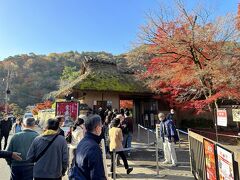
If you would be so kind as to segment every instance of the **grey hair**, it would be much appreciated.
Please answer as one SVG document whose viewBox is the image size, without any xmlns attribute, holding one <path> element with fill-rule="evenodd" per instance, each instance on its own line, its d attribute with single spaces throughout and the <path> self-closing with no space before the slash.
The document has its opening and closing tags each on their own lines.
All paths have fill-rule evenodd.
<svg viewBox="0 0 240 180">
<path fill-rule="evenodd" d="M 26 126 L 30 126 L 30 127 L 35 125 L 35 119 L 33 118 L 26 118 L 23 120 L 23 124 Z"/>
<path fill-rule="evenodd" d="M 158 112 L 158 118 L 159 116 L 162 117 L 166 117 L 164 113 L 160 112 L 159 114 Z"/>
<path fill-rule="evenodd" d="M 90 117 L 89 115 L 85 121 L 85 126 L 87 131 L 92 132 L 93 132 L 96 127 L 101 124 L 101 117 L 98 115 L 90 115 Z"/>
</svg>

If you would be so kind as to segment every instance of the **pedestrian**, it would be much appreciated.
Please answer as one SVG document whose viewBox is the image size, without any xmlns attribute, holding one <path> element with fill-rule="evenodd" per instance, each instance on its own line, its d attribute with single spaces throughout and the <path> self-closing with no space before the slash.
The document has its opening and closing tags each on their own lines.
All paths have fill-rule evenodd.
<svg viewBox="0 0 240 180">
<path fill-rule="evenodd" d="M 13 125 L 12 130 L 14 134 L 22 131 L 22 119 L 17 119 L 15 123 Z"/>
<path fill-rule="evenodd" d="M 113 113 L 112 118 L 115 118 L 118 114 L 118 110 L 117 109 L 113 109 Z"/>
<path fill-rule="evenodd" d="M 125 116 L 124 123 L 122 124 L 126 124 L 127 130 L 127 132 L 125 136 L 125 148 L 131 148 L 132 139 L 133 135 L 133 119 L 130 115 L 130 112 L 128 111 L 125 112 Z M 130 150 L 127 151 L 128 156 L 130 156 Z"/>
<path fill-rule="evenodd" d="M 64 138 L 65 134 L 64 132 L 61 128 L 64 124 L 64 116 L 56 116 L 56 118 L 59 123 L 59 130 L 58 128 L 59 132 L 59 135 L 62 135 Z"/>
<path fill-rule="evenodd" d="M 12 120 L 11 122 L 10 118 L 4 118 L 4 119 L 0 121 L 0 150 L 2 150 L 1 143 L 4 136 L 4 150 L 6 149 L 9 135 L 10 132 L 12 127 Z"/>
<path fill-rule="evenodd" d="M 22 161 L 19 161 L 8 159 L 7 162 L 11 169 L 11 180 L 32 180 L 33 178 L 33 163 L 27 161 L 26 157 L 29 149 L 33 141 L 39 134 L 35 131 L 34 132 L 35 124 L 35 119 L 33 118 L 25 118 L 23 122 L 23 127 L 24 127 L 23 131 L 18 133 L 13 136 L 10 142 L 7 150 L 9 151 L 21 153 Z"/>
<path fill-rule="evenodd" d="M 61 180 L 63 175 L 64 176 L 67 169 L 68 161 L 68 152 L 67 143 L 64 137 L 58 134 L 59 124 L 59 122 L 55 119 L 50 119 L 47 121 L 47 125 L 46 129 L 43 134 L 34 139 L 34 140 L 29 150 L 27 155 L 27 159 L 31 162 L 34 162 L 33 175 L 34 179 L 37 180 L 51 179 L 52 180 Z"/>
<path fill-rule="evenodd" d="M 123 139 L 122 130 L 120 127 L 120 119 L 116 118 L 114 120 L 113 118 L 112 125 L 113 126 L 109 131 L 110 144 L 111 162 L 111 172 L 113 172 L 113 149 L 115 149 L 117 154 L 122 158 L 127 174 L 128 174 L 134 169 L 131 167 L 129 167 L 128 162 L 125 155 L 123 151 L 123 147 L 122 143 Z"/>
<path fill-rule="evenodd" d="M 177 166 L 177 159 L 175 149 L 175 144 L 179 139 L 176 130 L 175 126 L 172 120 L 167 119 L 164 113 L 160 113 L 159 112 L 158 117 L 160 121 L 160 135 L 163 141 L 163 145 L 165 161 L 162 163 L 167 164 L 172 164 L 172 166 Z"/>
<path fill-rule="evenodd" d="M 0 150 L 0 158 L 6 158 L 4 159 L 9 158 L 11 158 L 15 160 L 21 161 L 22 160 L 21 155 L 20 153 L 16 152 L 4 151 Z"/>
<path fill-rule="evenodd" d="M 168 114 L 166 118 L 173 121 L 176 126 L 177 121 L 176 123 L 175 113 L 174 109 L 170 109 L 170 113 Z"/>
<path fill-rule="evenodd" d="M 97 115 L 98 114 L 101 118 L 103 124 L 105 119 L 104 112 L 105 112 L 103 108 L 101 107 L 99 107 Z"/>
<path fill-rule="evenodd" d="M 124 113 L 124 108 L 123 110 L 121 107 L 120 112 L 121 113 L 117 114 L 116 118 L 120 119 L 120 123 L 122 123 L 123 122 L 125 118 Z"/>
<path fill-rule="evenodd" d="M 103 163 L 102 153 L 101 149 L 99 145 L 101 141 L 101 137 L 100 137 L 102 129 L 102 124 L 101 117 L 98 115 L 90 115 L 86 120 L 85 122 L 86 132 L 85 136 L 80 142 L 77 147 L 75 160 L 75 164 L 69 176 L 69 179 L 76 180 L 106 180 L 106 178 Z"/>
<path fill-rule="evenodd" d="M 86 131 L 84 123 L 84 120 L 82 118 L 78 118 L 78 119 L 75 123 L 72 130 L 71 135 L 71 142 L 69 148 L 69 161 L 70 167 L 73 167 L 74 163 L 75 163 L 74 160 L 75 155 L 77 146 L 79 143 L 84 137 Z"/>
<path fill-rule="evenodd" d="M 105 147 L 106 153 L 109 157 L 110 150 L 109 152 L 109 141 L 110 143 L 109 136 L 109 131 L 110 123 L 112 119 L 113 114 L 112 111 L 108 111 L 108 113 L 105 119 L 105 121 L 103 125 L 103 129 L 102 129 L 103 131 L 104 137 Z"/>
</svg>

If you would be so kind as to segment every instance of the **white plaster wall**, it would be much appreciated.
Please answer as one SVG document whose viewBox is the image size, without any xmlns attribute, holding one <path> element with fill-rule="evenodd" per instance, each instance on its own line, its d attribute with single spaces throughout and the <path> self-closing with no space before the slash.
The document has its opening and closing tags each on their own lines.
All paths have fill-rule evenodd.
<svg viewBox="0 0 240 180">
<path fill-rule="evenodd" d="M 93 92 L 86 92 L 86 94 L 83 101 L 84 103 L 88 104 L 89 107 L 93 108 L 94 101 L 112 101 L 112 108 L 116 108 L 119 109 L 119 94 L 115 93 Z"/>
</svg>

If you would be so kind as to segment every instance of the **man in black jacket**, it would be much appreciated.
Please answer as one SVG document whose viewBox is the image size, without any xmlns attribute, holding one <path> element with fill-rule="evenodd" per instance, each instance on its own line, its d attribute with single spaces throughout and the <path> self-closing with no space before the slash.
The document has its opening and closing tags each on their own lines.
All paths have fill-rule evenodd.
<svg viewBox="0 0 240 180">
<path fill-rule="evenodd" d="M 106 180 L 104 168 L 103 163 L 102 152 L 100 148 L 99 144 L 101 140 L 101 136 L 102 126 L 101 117 L 97 115 L 93 115 L 89 117 L 88 117 L 85 122 L 85 126 L 87 131 L 84 138 L 81 140 L 77 147 L 76 154 L 76 164 L 74 168 L 73 169 L 73 177 L 70 177 L 70 179 L 79 180 Z"/>
<path fill-rule="evenodd" d="M 4 149 L 6 149 L 9 135 L 10 132 L 12 127 L 12 122 L 10 118 L 6 118 L 0 121 L 0 150 L 2 150 L 1 144 L 2 140 L 3 136 L 4 138 Z"/>
</svg>

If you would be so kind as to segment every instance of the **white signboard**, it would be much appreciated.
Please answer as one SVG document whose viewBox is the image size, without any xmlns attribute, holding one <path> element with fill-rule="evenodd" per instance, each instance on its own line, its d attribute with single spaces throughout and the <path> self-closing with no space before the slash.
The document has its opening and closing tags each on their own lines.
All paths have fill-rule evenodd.
<svg viewBox="0 0 240 180">
<path fill-rule="evenodd" d="M 220 126 L 225 126 L 226 128 L 227 124 L 227 111 L 224 109 L 218 109 L 217 112 L 217 125 Z"/>
<path fill-rule="evenodd" d="M 233 121 L 238 122 L 240 122 L 240 109 L 232 109 L 232 111 Z"/>
<path fill-rule="evenodd" d="M 232 180 L 236 179 L 234 177 L 233 160 L 233 154 L 229 151 L 217 145 L 217 153 L 218 165 L 218 169 L 219 179 L 222 180 Z"/>
</svg>

